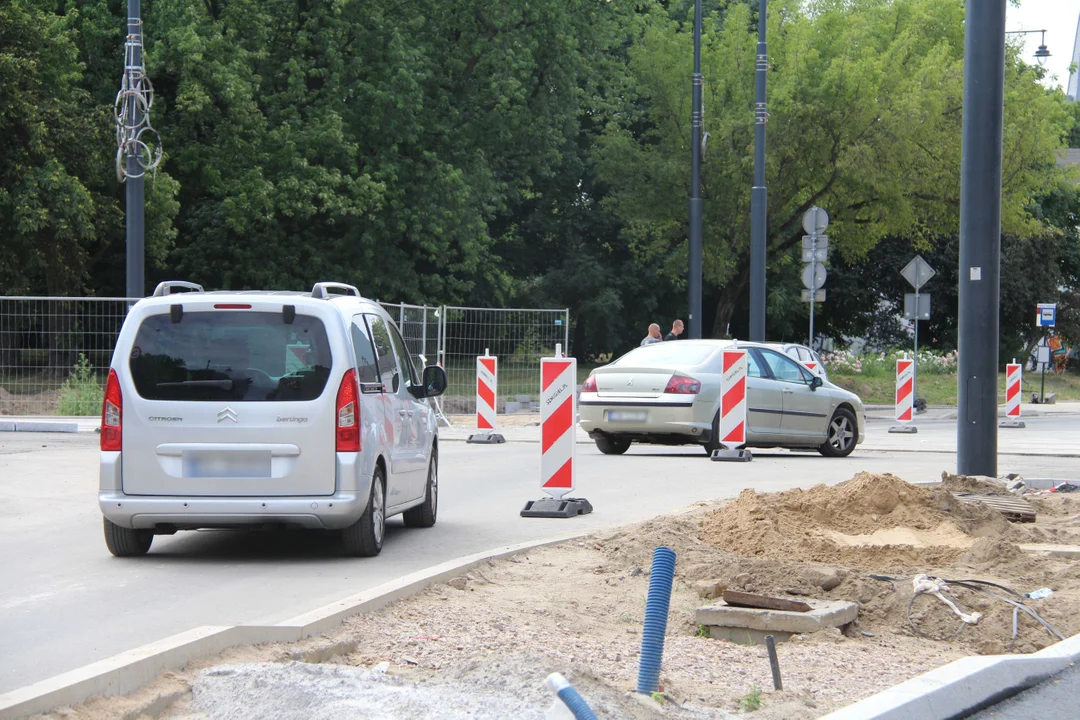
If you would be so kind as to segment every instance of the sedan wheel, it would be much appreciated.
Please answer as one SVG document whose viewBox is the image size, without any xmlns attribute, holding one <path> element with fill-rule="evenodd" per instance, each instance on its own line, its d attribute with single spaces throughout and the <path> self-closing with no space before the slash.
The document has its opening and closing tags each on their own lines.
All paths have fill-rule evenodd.
<svg viewBox="0 0 1080 720">
<path fill-rule="evenodd" d="M 595 440 L 596 447 L 604 454 L 613 455 L 620 455 L 625 453 L 629 448 L 631 444 L 630 440 L 606 437 L 597 437 Z"/>
<path fill-rule="evenodd" d="M 857 442 L 857 425 L 855 417 L 851 411 L 844 408 L 838 408 L 828 424 L 827 439 L 818 449 L 821 454 L 828 457 L 846 457 L 852 453 Z"/>
</svg>

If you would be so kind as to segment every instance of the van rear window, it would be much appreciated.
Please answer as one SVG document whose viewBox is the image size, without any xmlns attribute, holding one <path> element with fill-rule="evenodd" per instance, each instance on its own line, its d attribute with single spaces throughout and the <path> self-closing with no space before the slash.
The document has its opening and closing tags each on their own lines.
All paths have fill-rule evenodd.
<svg viewBox="0 0 1080 720">
<path fill-rule="evenodd" d="M 315 316 L 296 314 L 292 324 L 285 323 L 281 312 L 233 311 L 214 310 L 206 312 L 186 311 L 178 323 L 173 323 L 168 313 L 146 317 L 140 326 L 130 353 L 130 369 L 138 395 L 149 400 L 200 401 L 309 401 L 319 397 L 326 386 L 331 368 L 331 354 L 324 324 Z"/>
</svg>

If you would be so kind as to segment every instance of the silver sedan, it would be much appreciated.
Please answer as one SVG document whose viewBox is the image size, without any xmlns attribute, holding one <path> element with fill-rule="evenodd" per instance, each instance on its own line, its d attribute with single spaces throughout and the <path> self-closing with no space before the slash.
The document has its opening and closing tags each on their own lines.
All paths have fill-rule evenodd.
<svg viewBox="0 0 1080 720">
<path fill-rule="evenodd" d="M 782 447 L 815 450 L 828 457 L 847 457 L 864 438 L 866 416 L 860 397 L 820 378 L 769 344 L 726 340 L 690 340 L 657 343 L 632 350 L 606 366 L 595 369 L 582 386 L 579 401 L 579 423 L 604 454 L 623 454 L 633 442 L 668 445 L 702 444 L 708 454 L 719 447 L 719 417 L 722 350 L 735 348 L 747 351 L 747 447 Z"/>
</svg>

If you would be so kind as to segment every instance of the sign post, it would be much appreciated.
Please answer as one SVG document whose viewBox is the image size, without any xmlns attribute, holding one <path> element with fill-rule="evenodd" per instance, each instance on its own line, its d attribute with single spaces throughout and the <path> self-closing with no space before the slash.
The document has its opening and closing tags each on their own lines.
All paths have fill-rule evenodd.
<svg viewBox="0 0 1080 720">
<path fill-rule="evenodd" d="M 1005 411 L 1006 419 L 998 425 L 1002 428 L 1025 428 L 1025 423 L 1021 421 L 1022 367 L 1014 358 L 1012 363 L 1006 365 L 1006 396 Z"/>
<path fill-rule="evenodd" d="M 895 418 L 899 425 L 891 427 L 888 432 L 909 434 L 918 432 L 917 427 L 913 424 L 914 404 L 914 390 L 915 372 L 914 361 L 906 358 L 896 360 Z"/>
<path fill-rule="evenodd" d="M 915 294 L 905 294 L 905 318 L 914 320 L 914 363 L 912 377 L 912 397 L 914 402 L 917 376 L 918 342 L 918 323 L 920 318 L 928 320 L 930 316 L 930 296 L 926 294 L 920 295 L 920 288 L 937 273 L 919 254 L 902 269 L 901 273 L 915 289 Z"/>
<path fill-rule="evenodd" d="M 476 373 L 476 425 L 478 432 L 469 436 L 466 443 L 481 444 L 500 444 L 505 442 L 505 437 L 496 432 L 497 414 L 497 357 L 490 356 L 489 350 L 485 348 L 485 355 L 477 357 Z"/>
<path fill-rule="evenodd" d="M 1044 404 L 1048 401 L 1045 392 L 1045 376 L 1046 368 L 1052 361 L 1048 337 L 1044 330 L 1043 343 L 1038 348 L 1039 355 L 1038 360 L 1041 366 L 1041 375 L 1040 392 L 1038 398 L 1039 404 Z M 1036 326 L 1040 328 L 1054 328 L 1056 324 L 1056 303 L 1037 303 Z"/>
<path fill-rule="evenodd" d="M 825 210 L 815 205 L 804 213 L 802 220 L 803 230 L 809 234 L 802 237 L 802 260 L 807 263 L 802 272 L 802 281 L 806 289 L 802 291 L 802 301 L 810 303 L 809 320 L 809 347 L 814 349 L 814 323 L 815 303 L 825 301 L 825 292 L 822 288 L 828 274 L 823 264 L 828 257 L 828 236 L 824 234 L 829 224 L 829 217 Z"/>
<path fill-rule="evenodd" d="M 568 518 L 590 513 L 593 508 L 587 499 L 564 497 L 574 490 L 577 411 L 577 358 L 563 358 L 559 348 L 556 353 L 559 357 L 541 358 L 541 428 L 540 461 L 541 489 L 551 496 L 527 502 L 520 515 L 524 517 L 555 518 Z"/>
<path fill-rule="evenodd" d="M 746 350 L 724 350 L 722 354 L 721 401 L 717 428 L 721 447 L 713 450 L 711 457 L 712 461 L 736 461 L 747 462 L 752 460 L 752 453 L 743 447 L 746 441 L 747 393 L 746 383 L 748 362 Z"/>
</svg>

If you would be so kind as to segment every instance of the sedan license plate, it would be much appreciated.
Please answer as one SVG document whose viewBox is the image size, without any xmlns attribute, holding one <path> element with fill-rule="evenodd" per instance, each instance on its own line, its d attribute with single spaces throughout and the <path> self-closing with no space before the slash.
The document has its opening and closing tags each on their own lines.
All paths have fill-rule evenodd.
<svg viewBox="0 0 1080 720">
<path fill-rule="evenodd" d="M 608 410 L 607 416 L 608 422 L 646 422 L 649 414 L 645 411 L 612 410 Z"/>
</svg>

